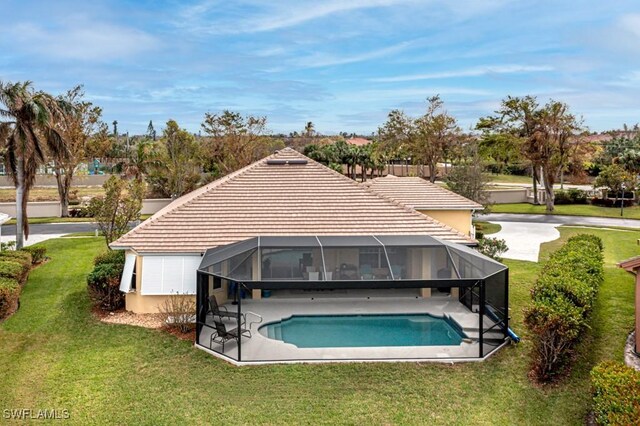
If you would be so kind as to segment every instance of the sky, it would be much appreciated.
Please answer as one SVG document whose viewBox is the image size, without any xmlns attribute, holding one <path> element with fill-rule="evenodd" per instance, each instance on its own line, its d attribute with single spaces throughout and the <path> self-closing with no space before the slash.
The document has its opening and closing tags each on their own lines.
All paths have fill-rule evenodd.
<svg viewBox="0 0 640 426">
<path fill-rule="evenodd" d="M 205 113 L 227 109 L 267 117 L 271 133 L 301 131 L 309 120 L 321 134 L 334 134 L 343 131 L 369 135 L 383 124 L 390 109 L 401 109 L 414 117 L 424 113 L 427 97 L 439 94 L 464 129 L 471 129 L 480 117 L 492 114 L 505 96 L 536 95 L 542 103 L 552 99 L 566 102 L 593 132 L 640 122 L 640 0 L 596 1 L 459 0 L 455 1 L 419 0 L 229 1 L 130 0 L 56 1 L 0 0 L 0 81 L 33 81 L 34 87 L 57 95 L 76 85 L 83 83 L 87 99 L 102 107 L 105 122 L 117 120 L 120 132 L 144 133 L 151 119 L 158 131 L 169 118 L 191 131 L 198 132 Z"/>
</svg>

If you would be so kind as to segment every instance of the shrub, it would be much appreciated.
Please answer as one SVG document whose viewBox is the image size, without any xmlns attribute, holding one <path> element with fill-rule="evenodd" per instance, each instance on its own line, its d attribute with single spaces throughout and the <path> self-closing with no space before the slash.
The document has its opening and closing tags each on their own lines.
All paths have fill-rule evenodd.
<svg viewBox="0 0 640 426">
<path fill-rule="evenodd" d="M 588 325 L 588 317 L 595 303 L 599 286 L 603 280 L 603 267 L 602 242 L 597 236 L 582 234 L 570 238 L 567 243 L 554 253 L 544 266 L 531 292 L 533 304 L 525 310 L 525 323 L 532 333 L 534 342 L 533 359 L 531 372 L 533 377 L 540 382 L 548 382 L 556 380 L 570 367 L 575 345 Z"/>
<path fill-rule="evenodd" d="M 491 238 L 480 238 L 478 241 L 477 251 L 481 253 L 498 261 L 502 261 L 501 255 L 508 250 L 505 239 Z"/>
<path fill-rule="evenodd" d="M 608 361 L 599 364 L 591 370 L 591 376 L 595 419 L 598 424 L 605 425 L 625 425 L 638 424 L 640 417 L 640 372 L 618 362 Z"/>
<path fill-rule="evenodd" d="M 606 198 L 599 198 L 595 197 L 597 198 L 592 198 L 591 203 L 593 205 L 607 207 L 611 207 L 620 208 L 622 203 L 624 203 L 624 207 L 630 207 L 634 205 L 634 200 L 630 199 L 618 199 L 618 200 Z"/>
<path fill-rule="evenodd" d="M 586 191 L 581 190 L 577 189 L 570 189 L 566 191 L 560 190 L 555 191 L 554 196 L 554 202 L 556 205 L 569 204 L 587 204 L 587 195 Z"/>
<path fill-rule="evenodd" d="M 20 285 L 16 280 L 7 278 L 0 278 L 0 320 L 5 318 L 17 309 L 20 291 Z"/>
<path fill-rule="evenodd" d="M 32 255 L 26 251 L 21 250 L 19 251 L 0 251 L 0 259 L 4 259 L 16 261 L 30 265 L 32 264 Z"/>
<path fill-rule="evenodd" d="M 170 327 L 178 330 L 183 333 L 187 333 L 193 329 L 195 325 L 196 304 L 195 303 L 195 297 L 184 294 L 180 294 L 176 293 L 171 295 L 165 299 L 163 303 L 158 306 L 159 312 L 164 323 Z"/>
<path fill-rule="evenodd" d="M 12 279 L 22 283 L 26 277 L 24 265 L 20 263 L 13 260 L 2 259 L 4 260 L 0 260 L 0 277 Z"/>
<path fill-rule="evenodd" d="M 113 311 L 124 307 L 124 294 L 120 292 L 119 288 L 121 275 L 123 270 L 123 264 L 111 263 L 103 263 L 95 266 L 92 272 L 87 276 L 88 289 L 90 297 L 96 306 L 108 311 Z"/>
<path fill-rule="evenodd" d="M 124 264 L 125 260 L 125 252 L 122 250 L 108 250 L 95 257 L 94 261 L 94 265 L 106 264 L 113 263 L 120 264 Z"/>
<path fill-rule="evenodd" d="M 38 264 L 42 262 L 46 259 L 46 252 L 47 250 L 45 246 L 39 245 L 32 246 L 23 247 L 23 249 L 21 250 L 30 254 L 32 258 L 32 264 Z"/>
</svg>

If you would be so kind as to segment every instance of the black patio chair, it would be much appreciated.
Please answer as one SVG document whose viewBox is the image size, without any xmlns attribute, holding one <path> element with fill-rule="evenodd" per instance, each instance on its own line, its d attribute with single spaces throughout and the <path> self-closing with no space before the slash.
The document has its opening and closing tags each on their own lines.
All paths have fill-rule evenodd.
<svg viewBox="0 0 640 426">
<path fill-rule="evenodd" d="M 214 296 L 209 296 L 209 312 L 213 315 L 215 320 L 216 315 L 220 320 L 226 318 L 235 319 L 237 322 L 240 318 L 240 325 L 242 326 L 246 324 L 246 315 L 241 313 L 239 318 L 238 313 L 230 311 L 224 306 L 219 306 L 217 300 Z"/>
<path fill-rule="evenodd" d="M 225 349 L 225 343 L 230 340 L 234 340 L 238 341 L 242 336 L 251 338 L 251 334 L 250 330 L 240 328 L 239 330 L 235 329 L 227 330 L 225 324 L 219 321 L 214 321 L 215 331 L 211 334 L 210 349 L 212 349 L 213 343 L 222 344 L 222 353 Z"/>
</svg>

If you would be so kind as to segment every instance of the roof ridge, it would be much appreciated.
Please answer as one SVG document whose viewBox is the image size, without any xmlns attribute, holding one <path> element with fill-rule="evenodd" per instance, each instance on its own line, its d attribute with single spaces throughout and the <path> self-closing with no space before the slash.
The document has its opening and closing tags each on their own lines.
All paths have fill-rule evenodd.
<svg viewBox="0 0 640 426">
<path fill-rule="evenodd" d="M 215 180 L 180 197 L 174 200 L 168 205 L 163 208 L 119 238 L 113 243 L 117 243 L 119 240 L 134 234 L 150 225 L 160 218 L 178 209 L 191 203 L 215 188 L 219 188 L 231 180 L 264 163 L 276 156 L 281 151 L 275 151 L 274 153 L 220 178 Z M 286 146 L 283 150 L 289 150 L 298 152 Z M 180 203 L 177 202 L 184 198 L 184 202 Z M 175 202 L 175 206 L 171 207 Z"/>
</svg>

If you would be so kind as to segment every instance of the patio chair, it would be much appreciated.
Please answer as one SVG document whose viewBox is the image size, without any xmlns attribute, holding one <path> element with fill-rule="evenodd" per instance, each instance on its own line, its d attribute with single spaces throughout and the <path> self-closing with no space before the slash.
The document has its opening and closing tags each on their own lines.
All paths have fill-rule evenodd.
<svg viewBox="0 0 640 426">
<path fill-rule="evenodd" d="M 246 318 L 245 314 L 240 314 L 240 318 L 238 317 L 238 313 L 230 311 L 224 306 L 219 306 L 217 300 L 214 296 L 209 296 L 209 311 L 214 317 L 214 321 L 216 316 L 221 320 L 225 318 L 234 319 L 237 321 L 239 318 L 241 326 L 245 325 L 246 321 Z"/>
<path fill-rule="evenodd" d="M 215 331 L 211 334 L 210 349 L 214 350 L 213 349 L 213 343 L 222 344 L 222 351 L 224 353 L 225 343 L 230 340 L 234 340 L 238 341 L 242 336 L 251 338 L 251 331 L 242 328 L 227 330 L 225 324 L 219 321 L 214 321 Z"/>
</svg>

